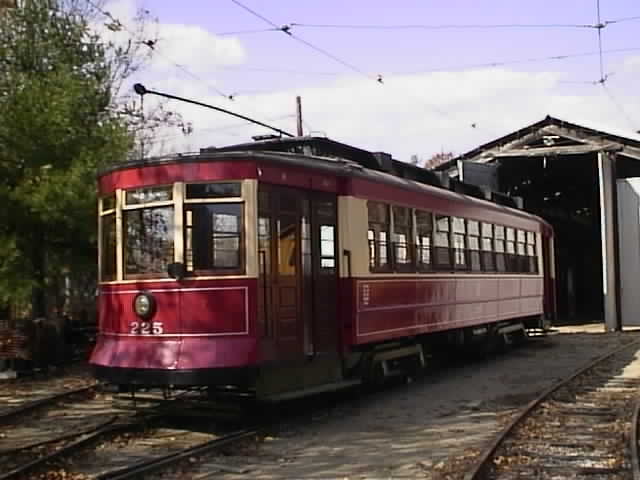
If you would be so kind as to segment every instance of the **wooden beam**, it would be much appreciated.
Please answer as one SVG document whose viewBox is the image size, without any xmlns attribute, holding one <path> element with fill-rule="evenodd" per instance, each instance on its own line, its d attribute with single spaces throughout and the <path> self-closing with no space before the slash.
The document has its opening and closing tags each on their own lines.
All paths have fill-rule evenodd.
<svg viewBox="0 0 640 480">
<path fill-rule="evenodd" d="M 586 135 L 573 129 L 564 128 L 554 125 L 549 125 L 543 129 L 550 134 L 561 136 L 579 142 L 602 146 L 613 144 L 619 145 L 623 149 L 622 151 L 624 155 L 640 160 L 640 148 L 626 145 L 622 142 L 612 142 L 607 140 L 601 136 L 595 135 Z"/>
<path fill-rule="evenodd" d="M 617 152 L 622 150 L 622 146 L 615 144 L 608 144 L 610 145 L 598 146 L 587 145 L 552 147 L 545 147 L 526 149 L 521 149 L 509 150 L 493 153 L 486 155 L 490 158 L 534 157 L 541 156 L 564 155 L 576 155 L 592 153 L 603 151 Z"/>
<path fill-rule="evenodd" d="M 616 246 L 614 239 L 614 223 L 616 219 L 616 210 L 614 200 L 614 193 L 616 186 L 616 182 L 613 165 L 615 157 L 603 152 L 598 153 L 598 171 L 600 206 L 601 256 L 603 281 L 602 290 L 604 305 L 604 318 L 606 331 L 621 331 L 621 326 L 619 320 L 616 298 L 616 291 L 618 287 L 616 280 L 615 265 Z"/>
</svg>

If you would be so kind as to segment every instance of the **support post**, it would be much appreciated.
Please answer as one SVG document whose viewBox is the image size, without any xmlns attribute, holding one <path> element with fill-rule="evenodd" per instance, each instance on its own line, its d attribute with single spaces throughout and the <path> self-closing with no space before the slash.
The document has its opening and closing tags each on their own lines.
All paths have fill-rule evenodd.
<svg viewBox="0 0 640 480">
<path fill-rule="evenodd" d="M 299 136 L 303 136 L 302 112 L 301 100 L 301 96 L 296 96 L 296 108 L 297 130 L 297 135 Z"/>
<path fill-rule="evenodd" d="M 606 152 L 600 151 L 597 158 L 599 183 L 602 260 L 603 284 L 604 318 L 606 331 L 621 331 L 617 309 L 616 294 L 617 288 L 615 270 L 615 254 L 616 248 L 614 234 L 614 223 L 616 219 L 616 211 L 613 192 L 615 181 L 613 173 L 613 160 Z"/>
</svg>

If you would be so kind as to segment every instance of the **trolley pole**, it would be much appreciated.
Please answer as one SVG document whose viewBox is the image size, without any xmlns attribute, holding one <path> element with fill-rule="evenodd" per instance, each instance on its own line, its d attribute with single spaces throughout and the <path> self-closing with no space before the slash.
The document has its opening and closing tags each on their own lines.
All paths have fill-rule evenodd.
<svg viewBox="0 0 640 480">
<path fill-rule="evenodd" d="M 297 135 L 299 136 L 303 136 L 302 112 L 301 98 L 300 96 L 296 96 L 296 108 L 297 130 Z"/>
<path fill-rule="evenodd" d="M 155 95 L 170 99 L 184 102 L 215 110 L 244 120 L 249 122 L 272 130 L 280 134 L 281 136 L 294 137 L 294 135 L 265 123 L 241 114 L 233 112 L 223 108 L 186 98 L 148 89 L 143 85 L 139 83 L 135 83 L 133 88 L 136 93 L 142 97 L 143 96 L 148 94 Z"/>
</svg>

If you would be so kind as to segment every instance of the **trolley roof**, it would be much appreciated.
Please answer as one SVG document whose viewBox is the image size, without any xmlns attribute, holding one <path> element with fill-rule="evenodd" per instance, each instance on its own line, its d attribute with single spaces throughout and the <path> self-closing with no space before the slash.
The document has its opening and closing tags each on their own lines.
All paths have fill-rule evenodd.
<svg viewBox="0 0 640 480">
<path fill-rule="evenodd" d="M 203 148 L 199 153 L 177 154 L 124 162 L 112 166 L 99 172 L 100 177 L 115 171 L 167 164 L 174 164 L 199 162 L 256 160 L 277 163 L 292 167 L 307 168 L 342 177 L 356 177 L 431 195 L 456 203 L 474 204 L 485 209 L 539 222 L 551 229 L 550 225 L 540 217 L 505 205 L 478 198 L 482 193 L 477 187 L 469 186 L 481 194 L 466 195 L 452 191 L 445 187 L 441 176 L 432 171 L 394 159 L 390 155 L 383 152 L 371 152 L 323 137 L 303 137 L 285 138 L 275 137 L 248 143 L 227 146 L 218 148 L 214 147 Z"/>
</svg>

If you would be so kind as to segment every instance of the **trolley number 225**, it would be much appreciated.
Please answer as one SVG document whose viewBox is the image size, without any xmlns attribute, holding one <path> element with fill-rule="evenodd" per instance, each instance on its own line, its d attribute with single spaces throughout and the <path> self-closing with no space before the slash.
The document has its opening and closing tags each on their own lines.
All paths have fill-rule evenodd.
<svg viewBox="0 0 640 480">
<path fill-rule="evenodd" d="M 137 322 L 135 321 L 130 323 L 130 334 L 139 335 L 159 335 L 163 333 L 163 322 Z"/>
</svg>

